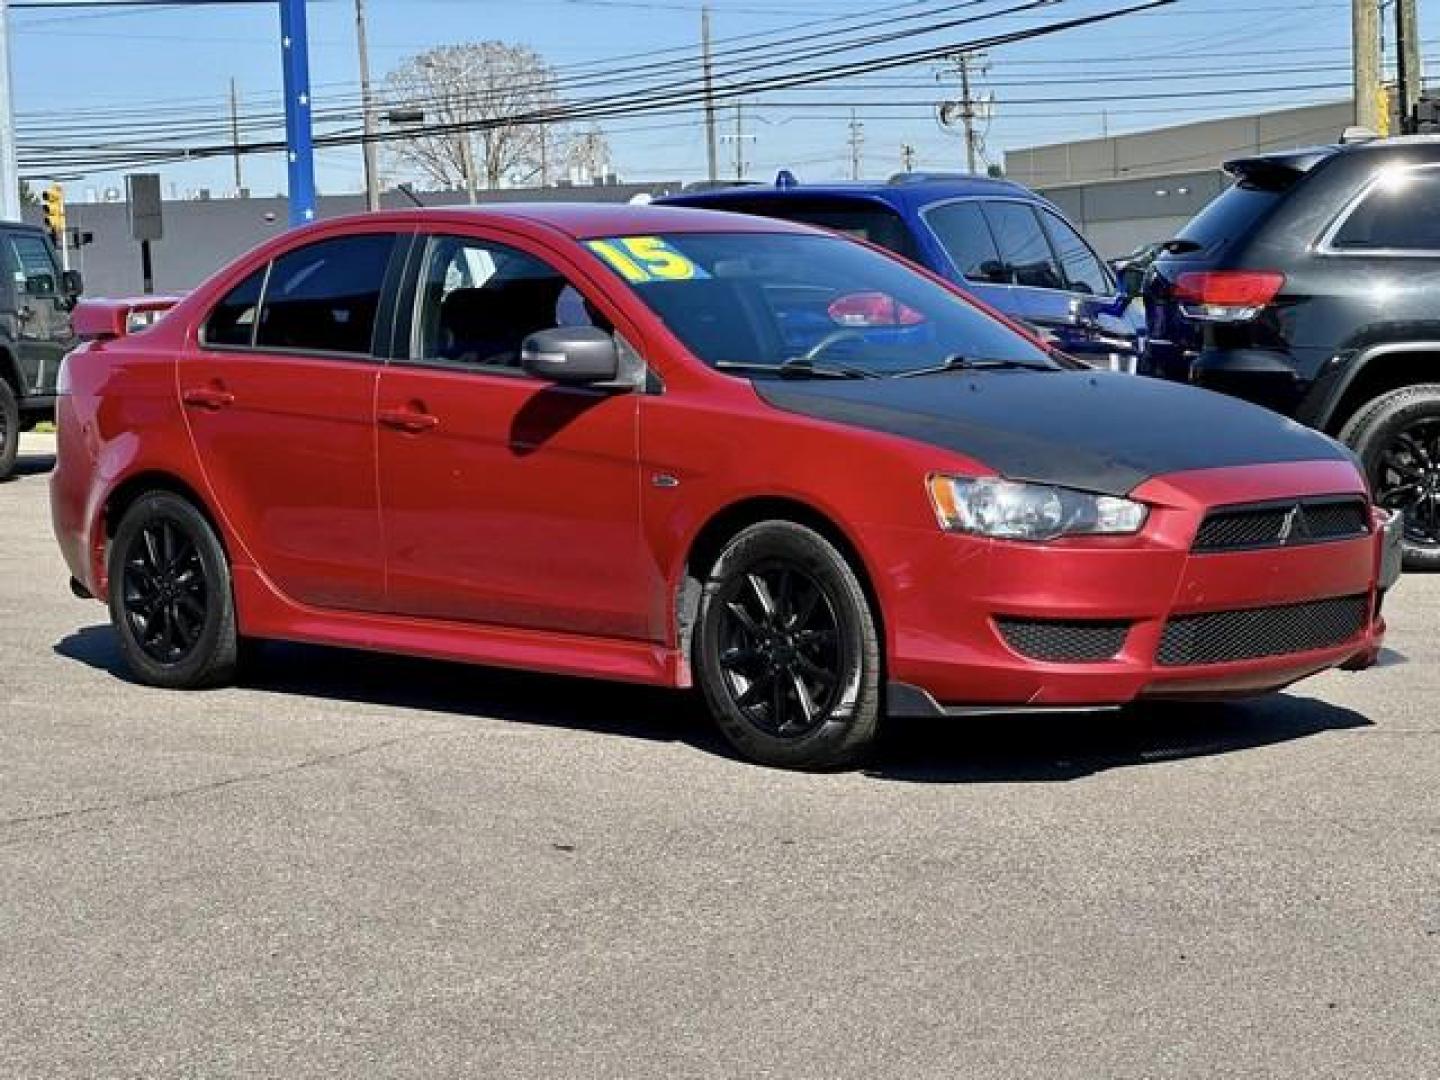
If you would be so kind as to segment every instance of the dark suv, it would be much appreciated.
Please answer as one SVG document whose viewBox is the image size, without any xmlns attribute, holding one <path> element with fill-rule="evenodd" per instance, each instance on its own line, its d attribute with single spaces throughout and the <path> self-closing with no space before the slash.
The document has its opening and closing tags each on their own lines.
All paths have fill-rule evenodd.
<svg viewBox="0 0 1440 1080">
<path fill-rule="evenodd" d="M 76 344 L 69 315 L 81 290 L 79 273 L 60 270 L 49 236 L 40 228 L 12 222 L 0 222 L 0 481 L 9 476 L 14 467 L 20 432 L 53 417 L 57 376 L 63 355 Z"/>
<path fill-rule="evenodd" d="M 1237 182 L 1197 215 L 1161 253 L 1144 286 L 1150 340 L 1142 371 L 1186 381 L 1261 403 L 1342 439 L 1360 455 L 1379 502 L 1406 513 L 1406 564 L 1413 568 L 1440 568 L 1440 138 L 1416 137 L 1337 145 L 1243 159 L 1225 165 Z"/>
<path fill-rule="evenodd" d="M 1039 330 L 1061 349 L 1099 366 L 1133 372 L 1140 359 L 1142 322 L 1118 287 L 1113 273 L 1056 207 L 1028 189 L 1009 181 L 971 176 L 899 174 L 886 183 L 800 184 L 783 171 L 774 185 L 745 185 L 667 197 L 661 203 L 750 214 L 830 228 L 878 244 L 955 282 L 996 309 Z"/>
</svg>

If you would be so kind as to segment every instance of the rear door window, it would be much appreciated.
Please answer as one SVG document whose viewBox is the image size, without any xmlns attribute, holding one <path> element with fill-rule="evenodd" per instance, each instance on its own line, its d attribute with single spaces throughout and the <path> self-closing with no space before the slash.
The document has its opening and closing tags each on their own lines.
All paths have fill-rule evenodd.
<svg viewBox="0 0 1440 1080">
<path fill-rule="evenodd" d="M 1345 250 L 1440 251 L 1440 170 L 1424 169 L 1400 172 L 1383 178 L 1374 185 L 1343 223 L 1332 240 L 1332 247 Z"/>
<path fill-rule="evenodd" d="M 374 333 L 388 265 L 397 240 L 393 233 L 373 233 L 339 237 L 314 243 L 287 253 L 274 261 L 265 289 L 255 341 L 258 348 L 285 351 L 322 352 L 364 356 L 372 355 Z"/>
<path fill-rule="evenodd" d="M 984 204 L 984 213 L 991 226 L 999 252 L 1011 280 L 1018 285 L 1049 289 L 1065 289 L 1065 281 L 1057 261 L 1034 210 L 1030 205 L 1018 202 L 990 201 Z"/>
<path fill-rule="evenodd" d="M 1048 210 L 1041 210 L 1040 215 L 1058 258 L 1071 291 L 1093 295 L 1108 295 L 1114 291 L 1113 281 L 1104 266 L 1085 241 L 1068 222 Z"/>
<path fill-rule="evenodd" d="M 989 226 L 978 202 L 969 201 L 944 204 L 933 207 L 925 212 L 925 219 L 946 251 L 956 268 L 969 281 L 1007 284 L 1009 278 Z"/>
<path fill-rule="evenodd" d="M 203 328 L 202 339 L 207 346 L 246 347 L 253 345 L 259 304 L 268 264 L 253 273 L 228 293 L 213 309 Z"/>
</svg>

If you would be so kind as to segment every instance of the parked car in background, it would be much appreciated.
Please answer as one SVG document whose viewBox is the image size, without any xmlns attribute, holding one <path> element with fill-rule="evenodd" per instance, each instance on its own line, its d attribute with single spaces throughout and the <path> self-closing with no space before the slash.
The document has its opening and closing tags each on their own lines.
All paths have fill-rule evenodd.
<svg viewBox="0 0 1440 1080">
<path fill-rule="evenodd" d="M 1111 271 L 1055 206 L 1024 187 L 1008 181 L 964 175 L 899 174 L 887 183 L 802 185 L 783 172 L 774 184 L 727 187 L 666 197 L 658 203 L 753 214 L 829 228 L 876 243 L 955 282 L 996 309 L 1035 328 L 1064 351 L 1102 367 L 1133 371 L 1140 355 L 1143 320 L 1122 294 Z"/>
<path fill-rule="evenodd" d="M 1121 291 L 1132 296 L 1141 296 L 1145 279 L 1151 267 L 1164 248 L 1164 242 L 1152 242 L 1139 246 L 1125 255 L 1109 260 L 1108 264 L 1118 283 Z"/>
<path fill-rule="evenodd" d="M 9 476 L 14 469 L 20 432 L 53 417 L 56 381 L 62 357 L 75 343 L 69 315 L 81 291 L 80 275 L 73 271 L 62 271 L 48 235 L 40 228 L 15 222 L 0 222 L 0 480 Z"/>
<path fill-rule="evenodd" d="M 129 334 L 131 304 L 96 301 L 76 311 L 84 344 L 65 359 L 52 496 L 53 524 L 77 594 L 106 598 L 125 661 L 145 683 L 183 689 L 228 681 L 246 638 L 283 638 L 701 690 L 720 728 L 744 756 L 804 769 L 844 766 L 865 753 L 884 714 L 946 718 L 1035 708 L 1093 710 L 1141 698 L 1263 693 L 1332 666 L 1372 664 L 1383 636 L 1382 597 L 1398 573 L 1398 537 L 1344 448 L 1262 409 L 1177 385 L 1088 369 L 999 320 L 957 288 L 881 251 L 806 227 L 748 216 L 654 207 L 519 206 L 381 213 L 299 229 L 234 262 L 147 330 Z"/>
<path fill-rule="evenodd" d="M 1415 137 L 1336 145 L 1241 159 L 1225 165 L 1236 181 L 1165 245 L 1144 288 L 1150 341 L 1144 370 L 1249 399 L 1339 437 L 1357 451 L 1380 504 L 1405 512 L 1407 565 L 1440 569 L 1440 139 Z"/>
</svg>

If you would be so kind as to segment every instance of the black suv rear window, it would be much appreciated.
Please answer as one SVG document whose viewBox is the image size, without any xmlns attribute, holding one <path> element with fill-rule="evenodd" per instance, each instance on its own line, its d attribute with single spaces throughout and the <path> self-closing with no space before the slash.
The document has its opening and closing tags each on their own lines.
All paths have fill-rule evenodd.
<svg viewBox="0 0 1440 1080">
<path fill-rule="evenodd" d="M 918 251 L 908 228 L 897 212 L 880 203 L 857 199 L 746 198 L 742 196 L 731 199 L 708 199 L 702 204 L 706 209 L 724 210 L 818 226 L 861 238 L 912 260 L 918 259 Z"/>
<path fill-rule="evenodd" d="M 1195 242 L 1205 251 L 1253 232 L 1284 197 L 1284 192 L 1258 188 L 1241 181 L 1222 192 L 1195 216 L 1178 234 L 1178 238 Z"/>
</svg>

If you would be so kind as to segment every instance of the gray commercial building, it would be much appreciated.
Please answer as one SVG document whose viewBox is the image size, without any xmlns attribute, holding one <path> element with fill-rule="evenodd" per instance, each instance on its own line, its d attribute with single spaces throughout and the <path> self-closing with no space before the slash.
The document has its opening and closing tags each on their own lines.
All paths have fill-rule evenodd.
<svg viewBox="0 0 1440 1080">
<path fill-rule="evenodd" d="M 1106 258 L 1120 255 L 1142 244 L 1170 237 L 1229 183 L 1221 164 L 1236 157 L 1336 141 L 1353 120 L 1353 103 L 1346 101 L 1224 119 L 1197 122 L 1121 135 L 1015 149 L 1005 152 L 1006 177 L 1038 190 L 1058 204 Z"/>
<path fill-rule="evenodd" d="M 288 210 L 285 198 L 229 198 L 169 201 L 163 205 L 163 238 L 152 245 L 155 290 L 160 293 L 187 292 L 229 261 L 287 228 Z M 103 203 L 72 203 L 66 208 L 69 229 L 93 233 L 93 242 L 70 253 L 71 265 L 83 273 L 87 296 L 138 296 L 143 284 L 139 243 L 131 239 L 125 202 Z M 482 202 L 593 201 L 624 202 L 639 194 L 659 195 L 680 190 L 680 181 L 645 184 L 623 184 L 506 190 L 482 193 Z M 364 211 L 363 195 L 321 196 L 317 208 L 320 219 Z M 421 193 L 419 197 L 428 205 L 457 205 L 467 201 L 464 192 Z M 386 209 L 414 206 L 402 192 L 385 192 L 381 202 Z M 25 220 L 41 223 L 39 207 L 26 208 Z"/>
</svg>

